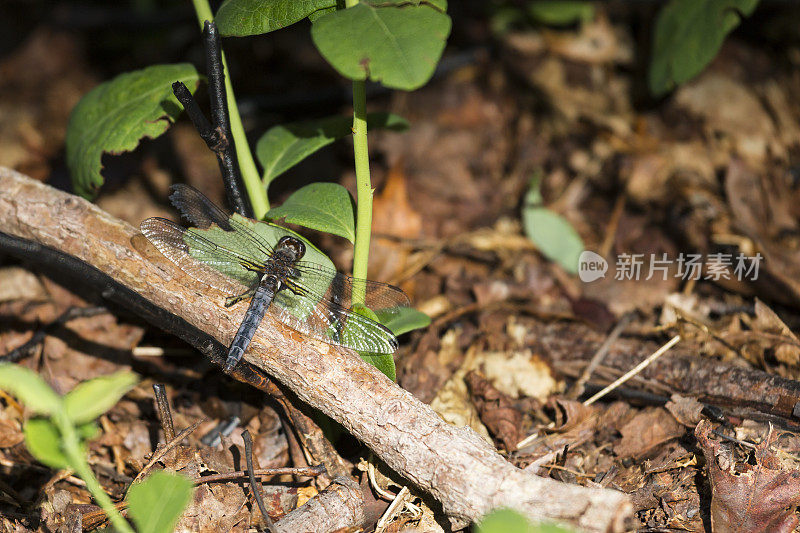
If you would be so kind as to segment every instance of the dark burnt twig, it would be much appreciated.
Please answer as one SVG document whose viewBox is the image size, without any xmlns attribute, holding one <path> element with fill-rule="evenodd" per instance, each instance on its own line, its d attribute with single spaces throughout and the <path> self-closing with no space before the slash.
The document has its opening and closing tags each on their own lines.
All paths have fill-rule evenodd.
<svg viewBox="0 0 800 533">
<path fill-rule="evenodd" d="M 259 489 L 260 485 L 256 479 L 253 467 L 252 450 L 252 439 L 249 431 L 245 430 L 242 434 L 245 448 L 245 456 L 250 488 L 260 510 L 263 518 L 266 524 L 266 528 L 270 533 L 274 532 L 274 524 L 268 514 Z"/>
<path fill-rule="evenodd" d="M 207 120 L 191 93 L 181 81 L 173 83 L 173 92 L 186 111 L 201 137 L 216 155 L 225 186 L 228 202 L 235 211 L 244 216 L 253 217 L 252 207 L 243 195 L 243 182 L 236 155 L 235 143 L 231 132 L 223 65 L 221 53 L 220 38 L 216 25 L 212 22 L 206 20 L 203 33 L 206 55 L 210 102 L 213 123 Z"/>
<path fill-rule="evenodd" d="M 14 363 L 30 355 L 37 346 L 42 343 L 47 335 L 68 322 L 76 318 L 89 317 L 108 312 L 105 307 L 97 306 L 99 307 L 74 307 L 70 308 L 60 315 L 57 319 L 41 328 L 34 334 L 32 338 L 20 346 L 1 356 L 0 357 L 0 363 Z"/>
<path fill-rule="evenodd" d="M 159 418 L 164 434 L 165 442 L 171 442 L 175 437 L 173 421 L 171 411 L 164 384 L 160 383 L 155 383 L 153 386 Z"/>
<path fill-rule="evenodd" d="M 278 475 L 289 475 L 307 477 L 316 477 L 326 473 L 325 465 L 315 465 L 317 466 L 299 467 L 288 467 L 257 469 L 253 470 L 255 477 L 259 478 Z M 195 484 L 228 481 L 249 477 L 249 472 L 245 471 L 236 471 L 232 472 L 202 476 L 195 479 Z"/>
</svg>

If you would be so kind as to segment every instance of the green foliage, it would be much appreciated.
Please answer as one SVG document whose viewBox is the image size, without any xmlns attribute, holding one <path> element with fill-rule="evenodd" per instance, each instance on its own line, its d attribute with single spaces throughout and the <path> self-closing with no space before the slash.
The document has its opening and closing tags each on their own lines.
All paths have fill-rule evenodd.
<svg viewBox="0 0 800 533">
<path fill-rule="evenodd" d="M 374 366 L 391 380 L 396 382 L 396 369 L 393 356 L 392 354 L 383 354 L 358 351 L 361 358 L 368 363 Z M 353 303 L 352 307 L 352 311 L 375 322 L 381 323 L 381 321 L 376 313 L 371 309 L 362 304 Z M 358 335 L 345 325 L 342 338 L 346 339 L 351 335 Z"/>
<path fill-rule="evenodd" d="M 77 386 L 64 397 L 64 404 L 68 418 L 75 424 L 84 424 L 95 419 L 115 405 L 123 395 L 129 391 L 139 381 L 135 374 L 124 372 L 119 372 L 111 375 L 98 377 L 82 383 Z"/>
<path fill-rule="evenodd" d="M 24 426 L 24 433 L 26 446 L 33 457 L 46 466 L 56 469 L 65 469 L 70 467 L 70 462 L 62 450 L 61 441 L 61 435 L 58 428 L 50 419 L 37 417 L 29 419 Z"/>
<path fill-rule="evenodd" d="M 577 272 L 580 253 L 584 250 L 584 245 L 579 235 L 566 219 L 543 206 L 539 179 L 533 179 L 526 197 L 522 213 L 523 228 L 527 236 L 539 249 L 545 257 L 560 264 L 565 270 L 573 274 Z"/>
<path fill-rule="evenodd" d="M 0 389 L 5 390 L 15 396 L 24 404 L 35 413 L 46 415 L 51 415 L 62 409 L 62 400 L 40 376 L 27 368 L 19 365 L 5 364 L 0 364 Z"/>
<path fill-rule="evenodd" d="M 263 34 L 288 26 L 321 11 L 326 11 L 336 7 L 336 0 L 226 0 L 219 8 L 215 17 L 221 35 L 228 36 L 245 36 Z"/>
<path fill-rule="evenodd" d="M 48 416 L 31 418 L 24 426 L 26 445 L 33 456 L 45 465 L 59 469 L 70 468 L 83 479 L 95 499 L 108 515 L 114 527 L 124 533 L 133 533 L 126 521 L 121 517 L 94 476 L 85 458 L 85 440 L 96 435 L 97 427 L 91 420 L 91 415 L 98 416 L 113 405 L 116 401 L 137 383 L 136 375 L 126 372 L 122 372 L 86 381 L 64 397 L 60 397 L 34 372 L 20 365 L 0 364 L 0 388 L 14 394 L 33 410 Z"/>
<path fill-rule="evenodd" d="M 184 476 L 163 471 L 156 471 L 143 482 L 132 485 L 127 493 L 128 511 L 136 526 L 139 533 L 171 533 L 192 495 L 193 482 Z"/>
<path fill-rule="evenodd" d="M 655 96 L 661 96 L 700 73 L 719 51 L 727 34 L 740 24 L 742 17 L 751 15 L 758 4 L 758 0 L 671 0 L 659 13 L 655 30 L 653 55 L 649 72 L 649 85 L 651 93 Z"/>
<path fill-rule="evenodd" d="M 400 308 L 393 308 L 388 312 L 385 310 L 376 310 L 375 313 L 379 322 L 391 330 L 396 337 L 407 332 L 426 327 L 431 324 L 431 319 L 427 314 L 410 307 L 402 307 Z"/>
<path fill-rule="evenodd" d="M 66 157 L 75 191 L 85 197 L 92 198 L 103 183 L 101 159 L 104 152 L 117 154 L 135 149 L 143 137 L 155 138 L 164 133 L 183 109 L 173 95 L 171 86 L 174 81 L 181 81 L 192 89 L 197 87 L 199 76 L 192 64 L 185 64 L 157 65 L 136 71 L 122 74 L 111 80 L 100 85 L 84 96 L 72 112 L 66 133 Z"/>
<path fill-rule="evenodd" d="M 523 515 L 511 509 L 497 509 L 483 517 L 476 529 L 476 533 L 572 533 L 570 529 L 550 524 L 542 524 L 534 525 Z"/>
<path fill-rule="evenodd" d="M 362 2 L 350 8 L 333 12 L 318 18 L 312 27 L 311 33 L 315 44 L 322 55 L 341 75 L 353 80 L 364 80 L 368 78 L 389 87 L 405 90 L 413 90 L 423 85 L 432 75 L 443 51 L 451 26 L 450 18 L 444 11 L 446 4 L 442 2 L 425 3 L 389 1 L 382 0 L 374 3 Z"/>
<path fill-rule="evenodd" d="M 573 24 L 577 22 L 584 22 L 594 19 L 595 9 L 593 2 L 574 0 L 536 0 L 529 3 L 527 7 L 528 13 L 534 20 L 544 24 L 556 26 L 561 26 Z"/>
<path fill-rule="evenodd" d="M 264 169 L 263 182 L 266 187 L 277 177 L 307 157 L 336 140 L 352 134 L 353 116 L 335 116 L 322 119 L 297 122 L 272 127 L 259 139 L 256 149 L 257 158 Z M 408 122 L 400 116 L 382 112 L 367 114 L 368 129 L 388 129 L 394 131 L 405 131 L 408 127 Z"/>
<path fill-rule="evenodd" d="M 343 237 L 353 243 L 355 236 L 355 218 L 353 200 L 348 190 L 337 183 L 312 183 L 296 191 L 280 206 L 272 209 L 266 215 L 271 219 L 277 219 L 284 217 L 287 222 L 313 229 L 326 232 Z"/>
</svg>

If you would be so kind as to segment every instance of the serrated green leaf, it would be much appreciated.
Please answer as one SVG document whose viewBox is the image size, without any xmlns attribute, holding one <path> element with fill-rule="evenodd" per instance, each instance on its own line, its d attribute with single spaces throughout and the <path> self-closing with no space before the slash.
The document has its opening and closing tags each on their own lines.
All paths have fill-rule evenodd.
<svg viewBox="0 0 800 533">
<path fill-rule="evenodd" d="M 488 514 L 481 519 L 476 529 L 476 533 L 572 533 L 572 530 L 555 525 L 549 524 L 539 524 L 535 525 L 528 520 L 525 516 L 518 512 L 510 509 L 497 509 Z"/>
<path fill-rule="evenodd" d="M 528 3 L 527 7 L 529 15 L 535 20 L 544 24 L 560 26 L 583 22 L 593 19 L 595 11 L 593 2 L 574 0 L 536 0 Z"/>
<path fill-rule="evenodd" d="M 393 308 L 388 312 L 382 312 L 385 310 L 379 310 L 375 311 L 379 322 L 391 330 L 396 337 L 410 331 L 427 327 L 431 323 L 431 319 L 427 314 L 410 307 L 401 307 L 399 308 Z"/>
<path fill-rule="evenodd" d="M 259 140 L 256 149 L 257 158 L 264 169 L 263 182 L 266 187 L 277 177 L 307 157 L 336 140 L 352 134 L 353 116 L 336 116 L 317 120 L 303 121 L 271 127 Z M 408 122 L 400 116 L 383 112 L 367 114 L 367 130 L 380 129 L 388 129 L 394 131 L 403 131 L 408 128 Z"/>
<path fill-rule="evenodd" d="M 405 90 L 413 90 L 423 85 L 432 75 L 444 49 L 451 26 L 451 19 L 438 8 L 428 4 L 415 5 L 410 2 L 393 5 L 372 5 L 362 2 L 352 7 L 325 15 L 315 21 L 311 30 L 312 38 L 319 51 L 332 66 L 342 75 L 353 80 L 364 80 L 368 78 L 389 87 Z"/>
<path fill-rule="evenodd" d="M 127 493 L 128 509 L 129 514 L 136 525 L 138 533 L 171 533 L 192 496 L 193 484 L 191 480 L 181 475 L 162 471 L 156 471 L 143 482 L 132 485 Z"/>
<path fill-rule="evenodd" d="M 176 81 L 182 81 L 191 91 L 195 89 L 199 81 L 199 75 L 190 63 L 169 65 L 156 65 L 137 71 L 121 74 L 112 80 L 100 85 L 84 96 L 72 112 L 66 133 L 66 157 L 75 191 L 85 197 L 92 198 L 103 183 L 101 159 L 104 153 L 117 154 L 135 149 L 143 137 L 155 138 L 164 133 L 183 109 L 172 93 L 171 84 Z"/>
<path fill-rule="evenodd" d="M 31 370 L 20 365 L 1 363 L 0 368 L 0 388 L 16 397 L 28 408 L 35 413 L 49 415 L 59 412 L 64 409 L 62 398 L 37 374 Z"/>
<path fill-rule="evenodd" d="M 64 397 L 64 403 L 68 417 L 76 425 L 84 424 L 97 418 L 117 403 L 122 396 L 135 386 L 138 381 L 138 375 L 126 371 L 122 371 L 106 376 L 98 377 L 81 383 L 77 386 Z"/>
<path fill-rule="evenodd" d="M 584 248 L 583 242 L 579 235 L 569 222 L 560 215 L 544 207 L 542 203 L 538 180 L 534 180 L 526 196 L 522 214 L 523 227 L 526 235 L 538 248 L 545 257 L 560 264 L 567 271 L 574 274 L 578 269 L 579 257 Z"/>
<path fill-rule="evenodd" d="M 757 6 L 759 0 L 672 0 L 659 11 L 654 34 L 653 56 L 650 66 L 648 80 L 651 93 L 655 96 L 661 96 L 700 73 L 717 54 L 722 45 L 727 34 L 739 25 L 742 18 L 751 15 Z"/>
<path fill-rule="evenodd" d="M 25 438 L 26 446 L 33 457 L 46 466 L 57 469 L 70 468 L 70 463 L 66 456 L 61 449 L 61 435 L 58 429 L 48 418 L 30 418 L 26 423 L 23 430 Z"/>
<path fill-rule="evenodd" d="M 355 217 L 353 200 L 348 190 L 337 183 L 312 183 L 294 192 L 281 206 L 271 209 L 267 214 L 267 218 L 275 220 L 281 218 L 285 218 L 286 222 L 317 230 L 341 236 L 354 243 L 355 235 Z"/>
<path fill-rule="evenodd" d="M 220 7 L 215 16 L 215 21 L 222 36 L 244 36 L 264 34 L 293 24 L 307 17 L 312 17 L 315 13 L 328 10 L 336 7 L 336 0 L 226 0 Z"/>
</svg>

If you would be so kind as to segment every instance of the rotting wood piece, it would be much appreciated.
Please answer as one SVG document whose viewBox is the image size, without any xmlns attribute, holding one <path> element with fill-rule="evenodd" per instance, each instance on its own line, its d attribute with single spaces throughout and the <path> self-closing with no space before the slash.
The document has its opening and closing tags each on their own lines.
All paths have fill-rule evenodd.
<svg viewBox="0 0 800 533">
<path fill-rule="evenodd" d="M 672 393 L 691 395 L 703 401 L 732 408 L 744 408 L 784 418 L 795 426 L 800 422 L 800 393 L 800 382 L 758 370 L 700 356 L 680 343 L 662 357 L 643 370 L 637 379 L 631 380 L 625 386 L 642 385 L 642 379 L 652 391 L 668 396 Z M 537 340 L 535 349 L 550 359 L 556 368 L 572 377 L 577 377 L 604 340 L 603 334 L 582 323 L 547 323 L 535 322 L 530 325 L 530 335 Z M 619 338 L 610 347 L 602 366 L 623 374 L 659 348 L 659 343 L 628 338 Z"/>
<path fill-rule="evenodd" d="M 471 429 L 455 427 L 444 422 L 434 411 L 360 359 L 354 352 L 308 338 L 271 320 L 264 321 L 246 356 L 247 361 L 257 365 L 294 391 L 300 399 L 330 416 L 373 450 L 390 467 L 440 502 L 454 528 L 479 519 L 485 512 L 498 507 L 515 508 L 537 521 L 552 521 L 589 531 L 606 532 L 623 531 L 632 509 L 628 496 L 618 491 L 577 486 L 531 475 L 511 465 Z M 199 297 L 208 289 L 184 275 L 174 264 L 162 257 L 136 229 L 81 199 L 56 190 L 7 169 L 0 169 L 0 231 L 71 254 L 115 279 L 119 283 L 227 344 L 231 341 L 245 310 L 236 306 L 226 310 L 223 297 Z"/>
</svg>

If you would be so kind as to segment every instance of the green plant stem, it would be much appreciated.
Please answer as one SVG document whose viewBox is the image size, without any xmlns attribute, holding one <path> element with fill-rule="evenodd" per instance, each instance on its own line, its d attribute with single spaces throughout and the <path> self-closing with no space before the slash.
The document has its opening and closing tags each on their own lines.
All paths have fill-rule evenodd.
<svg viewBox="0 0 800 533">
<path fill-rule="evenodd" d="M 354 80 L 353 85 L 353 102 L 354 112 L 353 131 L 354 155 L 357 189 L 357 216 L 354 249 L 353 277 L 367 279 L 367 269 L 371 234 L 372 216 L 373 190 L 371 184 L 368 149 L 366 113 L 365 81 Z M 365 300 L 365 286 L 358 284 L 353 287 L 352 304 L 363 304 Z"/>
<path fill-rule="evenodd" d="M 53 420 L 58 427 L 62 438 L 63 451 L 70 465 L 77 475 L 85 482 L 88 489 L 98 504 L 105 512 L 114 528 L 121 533 L 134 533 L 133 529 L 118 511 L 109 497 L 98 482 L 87 462 L 80 444 L 80 440 L 71 421 L 67 417 L 66 413 L 58 413 L 53 416 Z"/>
<path fill-rule="evenodd" d="M 222 52 L 222 60 L 224 71 L 227 103 L 229 114 L 231 131 L 236 149 L 237 157 L 244 184 L 246 189 L 256 218 L 262 220 L 269 209 L 269 203 L 266 188 L 262 183 L 251 151 L 248 143 L 235 97 L 224 52 Z M 192 0 L 202 31 L 205 20 L 213 21 L 214 19 L 208 0 Z"/>
</svg>

